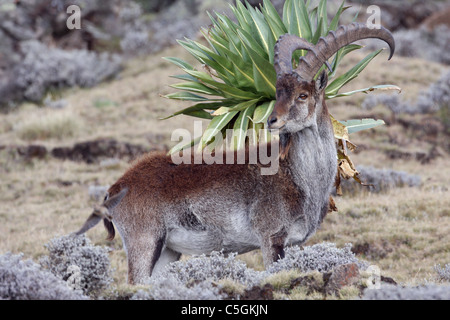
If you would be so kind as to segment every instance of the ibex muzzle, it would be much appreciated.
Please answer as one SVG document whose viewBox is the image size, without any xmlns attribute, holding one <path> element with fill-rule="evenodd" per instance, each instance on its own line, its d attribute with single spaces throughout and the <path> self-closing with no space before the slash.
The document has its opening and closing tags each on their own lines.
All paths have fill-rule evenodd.
<svg viewBox="0 0 450 320">
<path fill-rule="evenodd" d="M 277 101 L 267 127 L 280 130 L 281 160 L 278 172 L 274 175 L 261 175 L 258 164 L 174 164 L 169 156 L 162 153 L 148 154 L 138 161 L 108 190 L 116 205 L 93 217 L 95 221 L 102 216 L 110 238 L 114 238 L 113 222 L 122 238 L 128 261 L 128 282 L 133 283 L 145 283 L 151 275 L 169 262 L 178 260 L 181 254 L 207 254 L 214 250 L 241 253 L 260 248 L 266 267 L 284 255 L 284 246 L 292 244 L 301 244 L 314 234 L 328 211 L 329 198 L 336 175 L 336 151 L 333 129 L 323 94 L 327 84 L 327 75 L 325 71 L 315 79 L 316 74 L 325 62 L 341 48 L 356 40 L 373 37 L 385 40 L 391 48 L 391 57 L 394 50 L 394 41 L 391 34 L 385 29 L 369 29 L 357 23 L 330 33 L 313 45 L 295 36 L 287 35 L 280 37 L 275 48 L 274 64 L 278 77 L 276 87 Z M 300 49 L 309 51 L 300 60 L 296 69 L 292 68 L 292 53 Z M 88 225 L 79 232 L 87 231 Z"/>
</svg>

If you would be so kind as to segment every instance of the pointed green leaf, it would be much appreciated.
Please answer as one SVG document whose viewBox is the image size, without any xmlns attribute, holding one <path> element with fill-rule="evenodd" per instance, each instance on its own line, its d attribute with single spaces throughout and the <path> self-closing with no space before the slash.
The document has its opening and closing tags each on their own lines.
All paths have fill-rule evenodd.
<svg viewBox="0 0 450 320">
<path fill-rule="evenodd" d="M 212 100 L 201 96 L 194 94 L 190 92 L 175 92 L 177 93 L 172 93 L 164 96 L 165 98 L 172 99 L 180 100 L 195 101 L 201 101 Z"/>
<path fill-rule="evenodd" d="M 245 63 L 242 58 L 227 48 L 223 47 L 216 46 L 217 50 L 220 54 L 225 59 L 230 62 L 233 73 L 239 87 L 254 87 L 253 70 L 251 63 Z M 214 39 L 210 39 L 211 43 L 216 44 Z"/>
<path fill-rule="evenodd" d="M 258 36 L 259 42 L 269 57 L 270 58 L 272 52 L 273 57 L 273 48 L 274 42 L 271 42 L 269 37 L 273 36 L 272 35 L 270 29 L 261 12 L 251 7 L 250 6 L 249 11 L 252 17 L 254 26 L 255 26 L 256 32 Z"/>
<path fill-rule="evenodd" d="M 310 19 L 307 13 L 307 9 L 305 5 L 304 1 L 293 2 L 292 15 L 292 22 L 291 20 L 292 28 L 292 32 L 300 37 L 310 42 L 312 33 Z"/>
<path fill-rule="evenodd" d="M 325 98 L 330 99 L 338 97 L 350 96 L 356 93 L 364 93 L 368 94 L 370 92 L 378 90 L 383 90 L 381 91 L 390 90 L 396 90 L 400 93 L 401 92 L 401 88 L 397 86 L 388 84 L 384 85 L 377 85 L 366 88 L 354 90 L 349 92 L 341 93 L 334 95 L 328 96 Z"/>
<path fill-rule="evenodd" d="M 344 56 L 353 51 L 362 48 L 362 46 L 354 44 L 350 44 L 338 50 L 338 51 L 335 55 L 335 56 L 331 65 L 333 71 L 330 75 L 329 73 L 329 78 L 333 78 L 335 75 L 339 64 L 344 57 Z"/>
<path fill-rule="evenodd" d="M 173 147 L 169 150 L 168 155 L 171 155 L 185 149 L 190 148 L 199 143 L 201 138 L 201 136 L 200 136 L 183 145 L 178 144 Z"/>
<path fill-rule="evenodd" d="M 246 46 L 250 48 L 264 59 L 268 61 L 269 61 L 268 54 L 266 50 L 255 40 L 255 37 L 248 33 L 243 29 L 238 29 L 237 32 L 238 35 L 242 46 Z"/>
<path fill-rule="evenodd" d="M 364 119 L 360 120 L 356 120 L 338 121 L 341 123 L 346 126 L 347 129 L 349 134 L 350 134 L 363 130 L 374 128 L 384 124 L 386 123 L 382 120 L 367 119 Z"/>
<path fill-rule="evenodd" d="M 179 40 L 176 41 L 186 50 L 195 58 L 200 62 L 200 63 L 205 64 L 204 58 L 205 59 L 209 59 L 209 57 L 203 52 L 193 47 L 191 43 L 187 41 Z"/>
<path fill-rule="evenodd" d="M 359 74 L 367 65 L 370 61 L 380 53 L 384 49 L 381 49 L 371 53 L 368 55 L 352 68 L 344 74 L 337 78 L 330 84 L 326 88 L 325 92 L 327 96 L 331 96 L 336 95 L 341 88 L 350 81 L 356 78 Z"/>
<path fill-rule="evenodd" d="M 218 91 L 208 87 L 203 84 L 196 82 L 189 81 L 189 82 L 178 83 L 176 84 L 170 85 L 170 87 L 181 90 L 191 91 L 191 92 L 210 95 L 217 95 L 221 94 Z"/>
<path fill-rule="evenodd" d="M 267 22 L 272 33 L 272 36 L 276 43 L 276 41 L 280 36 L 286 33 L 287 33 L 287 31 L 284 26 L 279 26 L 274 20 L 271 16 L 266 16 Z"/>
<path fill-rule="evenodd" d="M 243 148 L 245 145 L 245 141 L 248 127 L 249 123 L 249 116 L 254 113 L 253 112 L 255 108 L 255 104 L 254 104 L 240 112 L 234 124 L 233 131 L 234 145 L 234 149 L 237 150 Z"/>
<path fill-rule="evenodd" d="M 267 0 L 263 0 L 263 5 L 262 9 L 267 22 L 272 30 L 273 33 L 276 40 L 278 39 L 279 35 L 286 33 L 287 33 L 287 30 L 282 20 L 277 11 L 271 2 L 271 1 Z M 278 34 L 278 36 L 275 36 L 275 34 Z M 274 32 L 274 30 L 276 31 L 278 32 Z"/>
<path fill-rule="evenodd" d="M 321 22 L 320 26 L 321 24 L 320 36 L 325 36 L 328 31 L 328 24 L 327 5 L 327 1 L 325 0 L 321 0 L 318 7 L 318 20 L 319 18 Z"/>
<path fill-rule="evenodd" d="M 292 0 L 286 0 L 283 7 L 283 12 L 282 21 L 287 28 L 289 32 L 289 26 L 291 25 L 292 11 Z"/>
<path fill-rule="evenodd" d="M 181 59 L 174 57 L 165 57 L 161 58 L 172 63 L 176 65 L 182 69 L 195 70 L 190 64 L 186 62 Z"/>
<path fill-rule="evenodd" d="M 346 7 L 344 7 L 345 0 L 343 0 L 337 12 L 333 18 L 330 24 L 329 29 L 330 30 L 336 30 L 338 26 L 340 17 L 343 11 L 344 11 L 349 8 L 350 8 L 350 6 Z"/>
<path fill-rule="evenodd" d="M 190 76 L 192 75 L 186 74 L 182 74 L 180 75 L 173 75 L 169 77 L 181 80 L 188 81 L 198 82 L 198 80 L 194 77 Z"/>
<path fill-rule="evenodd" d="M 252 99 L 254 100 L 245 101 L 236 105 L 230 109 L 233 111 L 240 111 L 245 110 L 256 104 L 260 99 Z"/>
<path fill-rule="evenodd" d="M 219 133 L 232 119 L 238 112 L 239 111 L 232 111 L 234 112 L 229 112 L 219 116 L 214 117 L 209 124 L 203 135 L 201 139 L 201 143 L 199 147 L 202 149 L 215 137 L 215 135 Z"/>
<path fill-rule="evenodd" d="M 207 119 L 209 120 L 213 118 L 213 117 L 210 113 L 203 110 L 197 110 L 195 111 L 182 113 L 185 115 L 194 117 L 198 118 Z"/>
<path fill-rule="evenodd" d="M 185 71 L 195 77 L 201 81 L 220 90 L 225 98 L 232 98 L 240 100 L 248 100 L 255 99 L 259 98 L 259 95 L 253 93 L 248 91 L 244 91 L 226 84 L 215 81 L 211 76 L 204 72 L 194 71 Z"/>
<path fill-rule="evenodd" d="M 255 52 L 252 48 L 243 43 L 244 48 L 249 55 L 253 62 L 253 66 L 255 83 L 256 88 L 258 91 L 266 96 L 273 97 L 275 96 L 276 88 L 275 89 L 276 78 L 276 74 L 273 65 Z M 241 34 L 238 30 L 238 32 L 241 37 Z"/>
<path fill-rule="evenodd" d="M 159 120 L 163 120 L 171 118 L 178 115 L 185 114 L 191 114 L 195 111 L 204 110 L 215 110 L 222 106 L 228 104 L 224 101 L 219 101 L 221 102 L 205 103 L 199 103 L 184 109 L 178 111 L 169 116 L 162 118 Z"/>
<path fill-rule="evenodd" d="M 239 22 L 240 27 L 242 28 L 250 34 L 252 33 L 251 25 L 251 21 L 252 19 L 250 14 L 241 1 L 236 1 L 236 4 L 237 12 L 239 12 L 239 15 L 237 15 Z M 239 17 L 241 17 L 240 21 Z"/>
<path fill-rule="evenodd" d="M 270 100 L 272 101 L 266 102 L 256 107 L 255 111 L 254 112 L 253 117 L 251 120 L 255 123 L 265 123 L 272 112 L 276 101 L 274 100 Z"/>
</svg>

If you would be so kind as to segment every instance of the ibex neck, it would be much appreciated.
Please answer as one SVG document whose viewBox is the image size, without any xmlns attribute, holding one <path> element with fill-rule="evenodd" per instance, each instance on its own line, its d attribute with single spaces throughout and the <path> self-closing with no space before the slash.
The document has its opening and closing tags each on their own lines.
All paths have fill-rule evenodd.
<svg viewBox="0 0 450 320">
<path fill-rule="evenodd" d="M 321 125 L 314 125 L 291 135 L 290 148 L 287 158 L 287 164 L 291 173 L 295 183 L 305 192 L 309 194 L 317 192 L 329 193 L 336 174 L 336 151 L 333 130 L 329 118 L 327 119 L 321 119 Z"/>
</svg>

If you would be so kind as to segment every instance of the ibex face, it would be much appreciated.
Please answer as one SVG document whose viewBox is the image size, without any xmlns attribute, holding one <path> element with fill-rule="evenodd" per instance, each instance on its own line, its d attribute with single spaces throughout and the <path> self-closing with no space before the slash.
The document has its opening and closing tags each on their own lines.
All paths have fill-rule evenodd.
<svg viewBox="0 0 450 320">
<path fill-rule="evenodd" d="M 274 65 L 277 75 L 276 95 L 277 101 L 273 111 L 268 120 L 268 128 L 273 129 L 280 129 L 280 133 L 294 133 L 314 124 L 315 109 L 324 104 L 324 90 L 327 84 L 327 76 L 324 70 L 315 82 L 314 78 L 324 63 L 331 69 L 327 61 L 341 48 L 355 41 L 367 38 L 378 38 L 388 43 L 391 51 L 389 59 L 393 56 L 395 48 L 394 39 L 389 31 L 382 27 L 378 29 L 372 29 L 360 24 L 354 23 L 349 26 L 340 26 L 336 32 L 332 31 L 325 37 L 320 38 L 315 46 L 305 40 L 294 35 L 285 34 L 280 37 L 275 46 L 274 53 Z M 307 54 L 301 57 L 295 70 L 292 65 L 293 53 L 297 50 L 308 50 Z"/>
<path fill-rule="evenodd" d="M 294 133 L 311 126 L 316 123 L 316 107 L 322 105 L 324 98 L 324 92 L 327 82 L 327 75 L 324 71 L 317 81 L 307 81 L 301 78 L 295 71 L 291 73 L 285 74 L 278 78 L 276 86 L 276 103 L 273 111 L 268 120 L 269 129 L 279 129 L 281 133 Z"/>
</svg>

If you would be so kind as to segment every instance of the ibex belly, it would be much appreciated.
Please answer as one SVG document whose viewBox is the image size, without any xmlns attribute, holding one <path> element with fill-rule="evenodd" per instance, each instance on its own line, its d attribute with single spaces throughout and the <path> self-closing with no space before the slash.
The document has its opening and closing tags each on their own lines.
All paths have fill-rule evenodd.
<svg viewBox="0 0 450 320">
<path fill-rule="evenodd" d="M 181 253 L 190 255 L 195 254 L 208 254 L 214 251 L 222 251 L 226 253 L 234 252 L 243 253 L 259 248 L 259 241 L 251 229 L 248 221 L 244 218 L 245 214 L 227 213 L 229 214 L 225 219 L 226 221 L 218 227 L 217 225 L 205 223 L 194 225 L 180 225 L 170 228 L 167 237 L 166 245 L 173 250 Z"/>
</svg>

